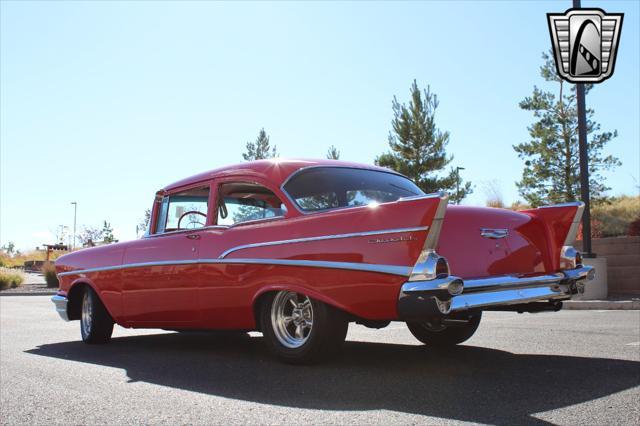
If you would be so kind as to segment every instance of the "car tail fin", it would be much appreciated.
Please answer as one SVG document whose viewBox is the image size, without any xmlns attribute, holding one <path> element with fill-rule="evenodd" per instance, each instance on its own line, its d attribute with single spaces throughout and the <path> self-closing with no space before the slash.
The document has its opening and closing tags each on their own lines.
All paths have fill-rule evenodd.
<svg viewBox="0 0 640 426">
<path fill-rule="evenodd" d="M 448 203 L 448 195 L 443 192 L 431 194 L 439 199 L 437 206 L 433 215 L 426 239 L 419 256 L 411 272 L 409 280 L 412 281 L 433 279 L 440 274 L 449 275 L 449 267 L 446 259 L 438 255 L 435 251 L 438 243 Z"/>
<path fill-rule="evenodd" d="M 554 270 L 570 268 L 571 266 L 575 267 L 580 255 L 573 247 L 578 231 L 584 208 L 584 203 L 580 202 L 567 203 L 540 207 L 536 209 L 525 210 L 521 212 L 529 215 L 536 220 L 542 223 L 546 232 L 547 250 L 550 256 L 551 265 Z"/>
</svg>

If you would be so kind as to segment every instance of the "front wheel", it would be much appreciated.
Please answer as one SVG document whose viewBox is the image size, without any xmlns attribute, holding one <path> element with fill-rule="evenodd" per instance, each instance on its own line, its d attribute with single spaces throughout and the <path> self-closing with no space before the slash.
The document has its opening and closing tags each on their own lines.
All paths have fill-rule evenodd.
<svg viewBox="0 0 640 426">
<path fill-rule="evenodd" d="M 320 361 L 336 353 L 345 339 L 348 327 L 348 321 L 344 313 L 326 304 L 299 293 L 288 291 L 282 291 L 265 296 L 260 313 L 260 325 L 266 342 L 270 349 L 277 357 L 286 362 L 296 364 L 308 364 Z"/>
<path fill-rule="evenodd" d="M 90 344 L 105 343 L 109 342 L 112 334 L 114 324 L 113 320 L 96 293 L 92 288 L 87 287 L 84 293 L 82 302 L 80 326 L 82 339 L 84 343 Z"/>
<path fill-rule="evenodd" d="M 455 345 L 463 342 L 469 339 L 476 331 L 480 323 L 482 315 L 481 311 L 477 312 L 471 313 L 468 316 L 452 319 L 460 323 L 453 325 L 447 325 L 427 321 L 423 322 L 407 322 L 407 326 L 415 338 L 427 345 L 437 347 L 446 347 Z"/>
</svg>

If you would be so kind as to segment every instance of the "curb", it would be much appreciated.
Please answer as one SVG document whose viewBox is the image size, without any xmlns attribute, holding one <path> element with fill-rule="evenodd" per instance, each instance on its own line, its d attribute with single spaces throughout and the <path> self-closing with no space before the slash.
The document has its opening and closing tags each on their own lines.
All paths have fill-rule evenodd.
<svg viewBox="0 0 640 426">
<path fill-rule="evenodd" d="M 572 310 L 640 310 L 640 299 L 636 299 L 634 300 L 617 301 L 597 300 L 569 301 L 563 302 L 563 309 Z"/>
<path fill-rule="evenodd" d="M 46 292 L 0 292 L 0 297 L 3 296 L 52 296 L 56 294 L 55 290 L 50 292 L 48 291 Z"/>
</svg>

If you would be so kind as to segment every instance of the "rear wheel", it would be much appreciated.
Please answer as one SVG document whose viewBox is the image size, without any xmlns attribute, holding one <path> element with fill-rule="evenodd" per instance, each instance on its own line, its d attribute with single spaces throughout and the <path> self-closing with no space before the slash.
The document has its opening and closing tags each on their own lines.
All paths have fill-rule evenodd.
<svg viewBox="0 0 640 426">
<path fill-rule="evenodd" d="M 326 304 L 310 298 L 303 294 L 287 291 L 282 291 L 267 295 L 262 304 L 260 315 L 261 330 L 270 349 L 276 356 L 285 362 L 297 364 L 307 364 L 320 361 L 338 352 L 345 339 L 348 327 L 348 321 L 344 313 Z"/>
<path fill-rule="evenodd" d="M 113 330 L 114 322 L 104 306 L 95 292 L 92 288 L 87 287 L 84 293 L 82 301 L 80 325 L 82 339 L 84 343 L 91 344 L 106 343 L 110 340 Z"/>
<path fill-rule="evenodd" d="M 446 325 L 442 323 L 426 321 L 422 322 L 407 322 L 408 327 L 413 336 L 423 343 L 435 347 L 443 347 L 452 346 L 463 342 L 469 339 L 476 332 L 481 320 L 482 312 L 478 311 L 464 316 L 450 318 L 458 323 L 454 325 Z"/>
</svg>

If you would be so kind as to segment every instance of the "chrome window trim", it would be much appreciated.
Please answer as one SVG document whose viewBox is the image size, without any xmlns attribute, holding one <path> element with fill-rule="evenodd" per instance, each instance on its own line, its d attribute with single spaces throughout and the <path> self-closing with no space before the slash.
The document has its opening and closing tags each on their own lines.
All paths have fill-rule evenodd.
<svg viewBox="0 0 640 426">
<path fill-rule="evenodd" d="M 266 218 L 255 219 L 246 221 L 238 222 L 231 225 L 226 226 L 224 225 L 219 225 L 229 228 L 234 228 L 239 226 L 258 223 L 263 222 L 267 222 L 281 220 L 285 219 L 284 215 L 280 216 L 277 216 Z"/>
<path fill-rule="evenodd" d="M 190 229 L 184 229 L 165 232 L 161 233 L 157 233 L 143 236 L 143 238 L 152 238 L 161 237 L 167 235 L 171 235 L 190 232 L 196 232 L 209 229 L 228 229 L 230 226 L 220 225 L 210 225 L 208 226 Z"/>
<path fill-rule="evenodd" d="M 280 186 L 280 191 L 284 194 L 288 201 L 292 204 L 296 211 L 304 215 L 319 214 L 333 211 L 367 207 L 368 206 L 349 206 L 325 209 L 313 211 L 307 211 L 300 208 L 296 202 L 284 188 L 289 181 L 298 174 L 306 170 L 317 168 L 337 168 L 344 169 L 365 170 L 392 174 L 403 177 L 415 184 L 413 181 L 406 176 L 402 174 L 389 169 L 382 170 L 373 168 L 353 166 L 329 165 L 317 165 L 306 166 L 298 169 L 290 174 L 283 182 Z M 421 197 L 423 195 L 417 195 L 417 197 Z M 398 200 L 393 202 L 400 201 Z"/>
<path fill-rule="evenodd" d="M 325 235 L 321 236 L 282 240 L 264 242 L 241 245 L 233 247 L 223 252 L 219 257 L 219 259 L 223 259 L 228 255 L 233 252 L 244 249 L 259 247 L 300 243 L 314 241 L 349 238 L 384 234 L 408 232 L 428 231 L 429 227 L 427 226 L 420 226 L 422 227 L 401 228 L 370 231 L 340 234 Z"/>
<path fill-rule="evenodd" d="M 381 273 L 393 275 L 408 276 L 411 269 L 409 266 L 387 265 L 345 262 L 304 260 L 276 259 L 243 258 L 225 259 L 200 258 L 202 259 L 197 259 L 133 263 L 114 266 L 110 266 L 63 272 L 57 276 L 80 275 L 89 273 L 141 267 L 176 265 L 217 264 L 251 264 L 308 267 L 349 270 Z"/>
</svg>

